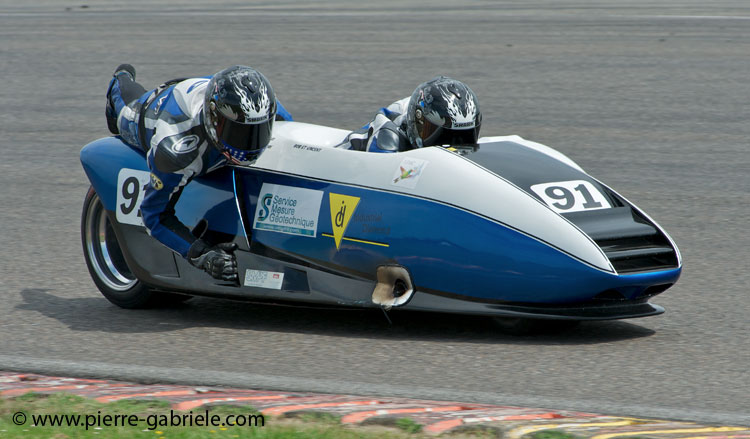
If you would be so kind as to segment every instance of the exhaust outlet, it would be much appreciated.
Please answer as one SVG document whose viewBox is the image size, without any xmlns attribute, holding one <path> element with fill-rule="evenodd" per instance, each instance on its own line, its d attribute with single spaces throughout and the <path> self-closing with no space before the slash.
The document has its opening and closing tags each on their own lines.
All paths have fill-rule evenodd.
<svg viewBox="0 0 750 439">
<path fill-rule="evenodd" d="M 394 306 L 398 306 L 403 305 L 409 301 L 414 292 L 413 284 L 409 273 L 404 266 L 396 265 L 384 265 L 377 268 L 377 283 L 372 295 L 372 302 L 382 306 L 387 310 Z"/>
</svg>

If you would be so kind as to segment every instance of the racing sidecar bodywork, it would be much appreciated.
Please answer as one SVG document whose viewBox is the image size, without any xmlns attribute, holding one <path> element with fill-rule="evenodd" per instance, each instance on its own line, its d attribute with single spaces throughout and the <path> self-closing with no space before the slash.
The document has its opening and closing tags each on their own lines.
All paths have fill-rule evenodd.
<svg viewBox="0 0 750 439">
<path fill-rule="evenodd" d="M 236 241 L 240 285 L 230 285 L 199 271 L 150 236 L 139 218 L 138 207 L 149 177 L 143 153 L 110 136 L 84 146 L 80 159 L 94 189 L 84 208 L 82 231 L 87 262 L 97 285 L 121 295 L 138 285 L 156 290 L 258 300 L 297 301 L 360 307 L 379 307 L 506 316 L 581 320 L 638 317 L 662 313 L 664 309 L 647 301 L 676 283 L 681 271 L 681 255 L 669 235 L 640 209 L 588 174 L 568 158 L 553 149 L 514 136 L 482 138 L 477 148 L 432 147 L 391 154 L 368 153 L 335 148 L 348 131 L 295 122 L 276 122 L 272 142 L 253 166 L 224 167 L 188 184 L 176 206 L 177 217 L 189 227 L 206 228 L 205 239 L 215 242 Z"/>
</svg>

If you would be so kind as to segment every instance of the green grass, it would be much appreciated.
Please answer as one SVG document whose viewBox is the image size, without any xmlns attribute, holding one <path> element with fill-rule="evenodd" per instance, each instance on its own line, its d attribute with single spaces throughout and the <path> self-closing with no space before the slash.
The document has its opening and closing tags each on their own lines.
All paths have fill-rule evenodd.
<svg viewBox="0 0 750 439">
<path fill-rule="evenodd" d="M 152 420 L 170 417 L 170 405 L 167 401 L 147 400 L 124 400 L 106 404 L 99 403 L 94 400 L 63 393 L 48 395 L 30 393 L 14 398 L 6 399 L 0 398 L 0 438 L 48 439 L 87 438 L 96 439 L 124 438 L 177 439 L 210 438 L 297 439 L 352 439 L 421 438 L 421 426 L 408 418 L 399 419 L 396 424 L 398 429 L 379 427 L 347 427 L 339 425 L 337 418 L 323 414 L 308 414 L 293 418 L 275 418 L 263 417 L 264 426 L 200 427 L 166 427 L 140 422 L 137 427 L 125 426 L 78 427 L 62 426 L 32 426 L 32 415 L 81 415 L 82 425 L 87 414 L 93 422 L 98 415 L 102 421 L 105 416 L 121 416 L 121 420 L 133 414 L 144 420 L 150 416 Z M 219 416 L 222 421 L 229 415 L 259 416 L 258 411 L 250 406 L 219 405 L 193 409 L 194 418 L 208 410 L 210 415 Z M 13 423 L 13 415 L 18 412 L 24 412 L 28 421 L 19 427 Z M 182 415 L 190 412 L 173 412 L 177 415 Z"/>
<path fill-rule="evenodd" d="M 401 418 L 396 421 L 397 427 L 405 432 L 410 433 L 419 433 L 422 429 L 422 425 L 416 422 L 409 418 Z"/>
<path fill-rule="evenodd" d="M 573 434 L 562 431 L 556 430 L 544 430 L 546 431 L 541 431 L 533 433 L 533 434 L 529 436 L 533 439 L 579 439 L 579 437 Z"/>
</svg>

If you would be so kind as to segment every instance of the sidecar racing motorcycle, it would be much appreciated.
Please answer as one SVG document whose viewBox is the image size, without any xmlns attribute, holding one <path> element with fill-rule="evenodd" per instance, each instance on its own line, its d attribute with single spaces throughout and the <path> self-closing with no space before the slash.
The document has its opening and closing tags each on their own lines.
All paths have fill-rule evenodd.
<svg viewBox="0 0 750 439">
<path fill-rule="evenodd" d="M 349 131 L 298 122 L 276 122 L 273 141 L 251 166 L 227 166 L 187 185 L 176 207 L 176 215 L 210 242 L 236 242 L 239 284 L 215 280 L 148 235 L 138 210 L 149 176 L 143 152 L 112 136 L 94 141 L 81 150 L 81 162 L 92 185 L 84 202 L 81 228 L 84 254 L 92 279 L 105 297 L 121 307 L 141 307 L 153 299 L 197 295 L 272 302 L 289 301 L 352 307 L 369 307 L 539 319 L 594 320 L 632 318 L 659 314 L 665 311 L 648 300 L 672 286 L 681 275 L 681 256 L 671 237 L 641 209 L 587 173 L 560 152 L 517 136 L 485 137 L 475 147 L 431 147 L 390 154 L 376 154 L 337 148 Z"/>
</svg>

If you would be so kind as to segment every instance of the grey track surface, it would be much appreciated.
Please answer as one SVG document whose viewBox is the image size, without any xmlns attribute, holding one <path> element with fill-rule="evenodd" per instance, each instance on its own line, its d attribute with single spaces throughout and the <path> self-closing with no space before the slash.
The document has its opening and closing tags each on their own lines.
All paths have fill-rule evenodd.
<svg viewBox="0 0 750 439">
<path fill-rule="evenodd" d="M 48 1 L 20 2 L 1 0 L 0 5 L 0 238 L 0 369 L 352 393 L 370 393 L 580 409 L 624 415 L 657 416 L 730 423 L 750 422 L 750 349 L 747 230 L 750 201 L 749 102 L 750 92 L 750 4 L 744 1 L 632 0 L 592 1 L 468 1 L 454 6 L 448 1 L 361 3 L 324 1 L 298 6 L 291 2 L 216 2 L 209 10 L 200 1 L 162 2 Z M 365 123 L 377 108 L 409 94 L 417 83 L 441 72 L 468 82 L 481 99 L 485 135 L 516 134 L 557 148 L 642 207 L 671 233 L 683 252 L 686 267 L 680 283 L 654 301 L 668 309 L 666 315 L 631 321 L 588 323 L 563 334 L 517 338 L 497 333 L 485 319 L 397 313 L 391 328 L 378 312 L 310 310 L 197 298 L 178 308 L 128 311 L 112 306 L 97 292 L 84 265 L 79 240 L 79 214 L 88 183 L 78 161 L 78 151 L 85 143 L 108 134 L 103 118 L 104 93 L 111 70 L 122 61 L 136 65 L 140 81 L 149 86 L 172 77 L 209 74 L 235 62 L 256 66 L 272 80 L 278 95 L 298 120 L 352 129 Z"/>
</svg>

